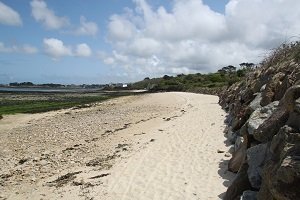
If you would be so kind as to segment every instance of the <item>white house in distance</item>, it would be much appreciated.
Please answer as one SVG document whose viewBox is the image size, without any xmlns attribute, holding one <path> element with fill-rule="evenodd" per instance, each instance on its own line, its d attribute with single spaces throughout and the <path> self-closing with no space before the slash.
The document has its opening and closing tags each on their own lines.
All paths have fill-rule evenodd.
<svg viewBox="0 0 300 200">
<path fill-rule="evenodd" d="M 113 83 L 109 84 L 110 87 L 115 88 L 127 88 L 128 86 L 128 84 L 126 83 Z"/>
</svg>

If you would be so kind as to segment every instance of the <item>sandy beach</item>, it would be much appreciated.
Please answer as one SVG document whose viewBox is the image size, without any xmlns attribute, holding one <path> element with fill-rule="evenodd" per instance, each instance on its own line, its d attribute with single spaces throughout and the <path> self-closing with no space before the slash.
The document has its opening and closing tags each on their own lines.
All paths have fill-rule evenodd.
<svg viewBox="0 0 300 200">
<path fill-rule="evenodd" d="M 123 97 L 96 104 L 88 108 L 63 110 L 39 114 L 6 116 L 0 122 L 0 199 L 61 199 L 142 200 L 155 199 L 159 200 L 192 199 L 222 199 L 227 187 L 233 179 L 233 174 L 227 171 L 228 156 L 229 148 L 226 144 L 223 131 L 225 127 L 224 121 L 226 114 L 218 104 L 218 97 L 214 96 L 197 94 L 172 92 L 151 94 Z"/>
</svg>

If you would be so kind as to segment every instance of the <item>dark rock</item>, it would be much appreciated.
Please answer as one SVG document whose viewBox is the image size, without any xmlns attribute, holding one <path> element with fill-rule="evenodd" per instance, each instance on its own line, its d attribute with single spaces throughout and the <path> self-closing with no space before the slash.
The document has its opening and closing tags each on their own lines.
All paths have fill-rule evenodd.
<svg viewBox="0 0 300 200">
<path fill-rule="evenodd" d="M 123 148 L 129 145 L 127 144 L 118 144 L 116 148 L 115 146 L 116 149 Z"/>
<path fill-rule="evenodd" d="M 224 153 L 226 151 L 218 149 L 217 152 L 218 153 Z"/>
<path fill-rule="evenodd" d="M 270 81 L 266 84 L 266 88 L 265 89 L 262 93 L 261 105 L 264 106 L 268 105 L 269 104 L 275 100 L 275 93 L 277 92 L 278 88 L 279 84 L 280 86 L 280 82 L 285 76 L 285 74 L 281 72 L 280 72 L 276 74 L 275 74 Z"/>
<path fill-rule="evenodd" d="M 265 87 L 267 88 L 263 91 L 262 96 L 262 98 L 260 104 L 261 102 L 261 106 L 265 106 L 271 103 L 273 100 L 275 94 L 271 87 Z"/>
<path fill-rule="evenodd" d="M 281 100 L 288 88 L 292 86 L 292 81 L 293 83 L 292 77 L 291 75 L 287 75 L 281 83 L 280 81 L 276 88 L 275 97 L 274 96 L 275 101 Z"/>
<path fill-rule="evenodd" d="M 295 112 L 291 112 L 289 115 L 288 121 L 285 123 L 289 126 L 293 128 L 298 130 L 300 133 L 300 113 Z"/>
<path fill-rule="evenodd" d="M 230 153 L 225 153 L 225 157 L 231 157 Z"/>
<path fill-rule="evenodd" d="M 18 163 L 21 165 L 28 161 L 30 159 L 28 158 L 23 158 L 21 159 L 20 159 Z"/>
<path fill-rule="evenodd" d="M 288 119 L 289 114 L 288 113 L 284 108 L 279 108 L 281 109 L 276 110 L 268 119 L 264 121 L 264 123 L 259 126 L 255 131 L 254 129 L 253 135 L 255 139 L 261 142 L 266 142 L 271 141 L 273 137 L 278 131 L 286 122 Z"/>
<path fill-rule="evenodd" d="M 246 190 L 248 191 L 244 191 L 240 199 L 241 200 L 257 200 L 257 193 L 258 192 L 254 191 Z"/>
<path fill-rule="evenodd" d="M 297 102 L 297 100 L 300 96 L 300 84 L 299 84 L 291 87 L 287 90 L 283 98 L 281 99 L 280 104 L 281 105 L 289 112 L 292 112 L 294 109 Z"/>
<path fill-rule="evenodd" d="M 295 61 L 294 54 L 299 52 L 300 42 L 284 45 L 276 50 L 270 57 L 265 59 L 260 66 L 248 72 L 246 77 L 240 82 L 235 83 L 219 94 L 220 99 L 219 103 L 228 113 L 228 126 L 231 127 L 231 132 L 227 133 L 228 138 L 235 143 L 235 150 L 228 165 L 228 169 L 235 172 L 238 171 L 237 177 L 227 191 L 224 199 L 228 199 L 232 200 L 237 199 L 250 199 L 273 200 L 289 200 L 300 199 L 300 192 L 299 188 L 300 182 L 300 97 L 300 68 L 299 59 Z M 245 165 L 249 165 L 246 171 L 246 174 L 242 175 L 245 169 Z M 241 142 L 241 137 L 238 136 L 243 136 L 246 141 Z M 247 151 L 247 161 L 244 159 Z M 258 189 L 258 193 L 254 192 Z M 270 107 L 273 104 L 277 104 Z"/>
<path fill-rule="evenodd" d="M 240 147 L 242 144 L 244 140 L 243 137 L 239 136 L 238 135 L 234 145 L 234 150 L 237 151 Z"/>
<path fill-rule="evenodd" d="M 246 89 L 241 91 L 241 100 L 240 100 L 243 105 L 243 103 L 247 104 L 251 102 L 255 97 L 252 90 L 250 88 L 246 88 Z"/>
<path fill-rule="evenodd" d="M 271 144 L 270 149 L 272 155 L 271 159 L 267 161 L 264 167 L 263 172 L 263 183 L 261 188 L 258 194 L 258 199 L 283 199 L 289 200 L 298 199 L 300 195 L 299 185 L 300 183 L 300 133 L 289 127 L 284 125 L 280 130 L 274 137 Z"/>
<path fill-rule="evenodd" d="M 297 100 L 296 98 L 295 104 L 294 111 L 300 114 L 300 98 L 298 98 Z"/>
<path fill-rule="evenodd" d="M 245 161 L 246 157 L 246 153 L 248 140 L 246 139 L 245 138 L 247 137 L 244 137 L 244 141 L 243 142 L 237 150 L 237 151 L 234 152 L 231 159 L 230 160 L 228 164 L 228 170 L 235 173 L 238 172 L 243 162 Z"/>
<path fill-rule="evenodd" d="M 240 127 L 240 120 L 236 117 L 234 118 L 233 119 L 231 125 L 232 123 L 232 130 L 235 131 L 239 129 Z"/>
<path fill-rule="evenodd" d="M 227 133 L 227 136 L 228 140 L 231 144 L 235 144 L 235 142 L 237 138 L 237 134 L 231 130 L 231 129 L 230 127 Z"/>
<path fill-rule="evenodd" d="M 249 135 L 248 134 L 248 130 L 246 122 L 241 128 L 239 132 L 239 136 Z"/>
<path fill-rule="evenodd" d="M 244 191 L 252 189 L 249 181 L 248 178 L 247 169 L 248 171 L 248 165 L 247 163 L 243 163 L 235 178 L 232 183 L 228 188 L 224 197 L 223 200 L 232 200 L 239 199 L 239 198 L 243 193 Z"/>
<path fill-rule="evenodd" d="M 260 144 L 258 145 L 257 145 L 248 149 L 247 150 L 247 162 L 249 166 L 248 171 L 248 177 L 252 187 L 258 189 L 259 189 L 261 184 L 261 180 L 262 168 L 265 162 L 266 156 L 267 158 L 267 153 L 268 149 L 267 148 L 267 144 Z"/>
</svg>

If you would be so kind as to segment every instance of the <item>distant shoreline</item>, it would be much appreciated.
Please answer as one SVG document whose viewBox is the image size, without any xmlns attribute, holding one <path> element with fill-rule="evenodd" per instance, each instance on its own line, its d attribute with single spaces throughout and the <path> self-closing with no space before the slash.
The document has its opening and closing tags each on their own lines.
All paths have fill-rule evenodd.
<svg viewBox="0 0 300 200">
<path fill-rule="evenodd" d="M 103 91 L 103 90 L 99 88 L 95 89 L 76 88 L 59 88 L 41 87 L 0 87 L 0 92 L 92 92 Z"/>
</svg>

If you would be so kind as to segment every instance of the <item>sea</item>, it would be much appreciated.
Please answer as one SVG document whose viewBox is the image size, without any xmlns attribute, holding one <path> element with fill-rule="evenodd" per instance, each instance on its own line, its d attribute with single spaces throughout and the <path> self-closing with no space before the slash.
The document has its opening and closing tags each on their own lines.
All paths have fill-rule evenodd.
<svg viewBox="0 0 300 200">
<path fill-rule="evenodd" d="M 23 87 L 0 87 L 0 92 L 45 92 L 50 93 L 67 92 L 95 92 L 100 90 L 98 89 L 93 89 L 75 88 L 39 88 L 27 87 L 29 88 Z"/>
</svg>

